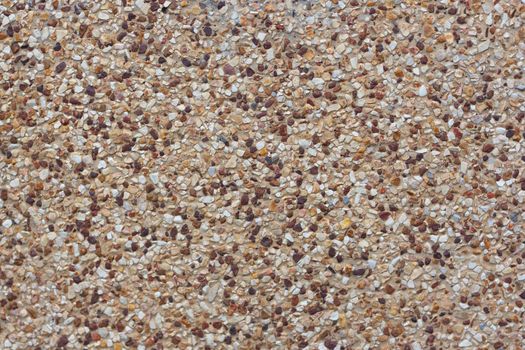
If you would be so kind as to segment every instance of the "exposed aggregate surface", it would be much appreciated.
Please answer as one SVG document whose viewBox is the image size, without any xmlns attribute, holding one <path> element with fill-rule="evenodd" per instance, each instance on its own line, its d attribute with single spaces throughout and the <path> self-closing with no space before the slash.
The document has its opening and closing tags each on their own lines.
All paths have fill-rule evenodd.
<svg viewBox="0 0 525 350">
<path fill-rule="evenodd" d="M 522 349 L 525 342 L 525 112 L 524 100 L 525 5 L 518 0 L 492 1 L 195 1 L 191 0 L 35 1 L 0 0 L 0 349 Z"/>
</svg>

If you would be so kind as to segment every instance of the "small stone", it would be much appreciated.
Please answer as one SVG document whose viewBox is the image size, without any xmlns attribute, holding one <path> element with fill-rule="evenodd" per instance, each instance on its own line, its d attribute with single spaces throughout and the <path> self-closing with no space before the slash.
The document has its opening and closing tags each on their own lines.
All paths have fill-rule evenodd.
<svg viewBox="0 0 525 350">
<path fill-rule="evenodd" d="M 229 64 L 228 63 L 223 66 L 223 70 L 225 75 L 232 75 L 236 74 L 235 72 L 235 68 Z"/>
<path fill-rule="evenodd" d="M 108 13 L 106 12 L 99 12 L 98 14 L 98 18 L 101 20 L 108 20 L 110 17 Z"/>
<path fill-rule="evenodd" d="M 64 348 L 68 343 L 68 337 L 64 335 L 63 335 L 61 336 L 60 336 L 57 342 L 56 346 L 59 348 Z"/>
<path fill-rule="evenodd" d="M 100 267 L 96 270 L 97 275 L 101 278 L 107 278 L 108 276 L 108 274 L 106 270 Z"/>
<path fill-rule="evenodd" d="M 143 1 L 145 0 L 135 0 L 134 2 L 136 7 L 145 15 L 147 15 L 149 10 L 149 4 L 147 4 Z"/>
<path fill-rule="evenodd" d="M 463 340 L 459 343 L 459 347 L 464 348 L 472 346 L 472 344 L 469 340 L 465 339 Z"/>
<path fill-rule="evenodd" d="M 403 326 L 399 323 L 397 323 L 392 327 L 390 331 L 392 336 L 397 338 L 403 334 L 405 330 Z"/>
<path fill-rule="evenodd" d="M 390 284 L 386 284 L 384 288 L 384 291 L 388 294 L 392 294 L 396 291 L 395 290 Z"/>
<path fill-rule="evenodd" d="M 13 223 L 12 220 L 8 219 L 7 219 L 3 221 L 2 226 L 5 228 L 9 228 L 11 227 Z"/>
<path fill-rule="evenodd" d="M 182 61 L 182 64 L 186 67 L 191 67 L 192 63 L 191 62 L 188 58 L 182 58 L 181 63 Z"/>
<path fill-rule="evenodd" d="M 426 38 L 430 38 L 433 35 L 435 31 L 432 25 L 425 23 L 423 26 L 423 34 Z"/>
<path fill-rule="evenodd" d="M 203 30 L 206 36 L 212 36 L 213 32 L 214 31 L 210 28 L 212 27 L 206 26 L 205 26 Z"/>
<path fill-rule="evenodd" d="M 348 218 L 344 218 L 340 224 L 342 229 L 346 229 L 350 227 L 352 223 L 350 219 Z"/>
<path fill-rule="evenodd" d="M 326 338 L 323 343 L 324 345 L 327 349 L 332 350 L 336 348 L 338 343 L 339 342 L 331 338 Z"/>
<path fill-rule="evenodd" d="M 421 85 L 418 90 L 418 96 L 422 97 L 427 96 L 427 90 L 425 86 L 423 85 Z"/>
<path fill-rule="evenodd" d="M 226 162 L 225 167 L 231 169 L 236 168 L 237 164 L 237 158 L 234 156 L 233 156 Z"/>
<path fill-rule="evenodd" d="M 95 96 L 95 94 L 96 92 L 94 87 L 90 85 L 89 84 L 86 88 L 85 93 L 90 96 Z"/>
<path fill-rule="evenodd" d="M 379 218 L 380 216 L 381 220 L 385 221 L 390 217 L 390 213 L 385 211 L 379 213 Z"/>
<path fill-rule="evenodd" d="M 313 59 L 315 56 L 314 52 L 312 51 L 314 50 L 307 50 L 307 51 L 304 56 L 305 59 L 309 61 Z"/>
<path fill-rule="evenodd" d="M 269 247 L 271 246 L 273 242 L 272 239 L 266 236 L 261 239 L 261 244 L 265 247 Z"/>
<path fill-rule="evenodd" d="M 486 144 L 482 147 L 482 151 L 485 153 L 489 153 L 493 151 L 495 147 L 493 146 L 495 145 L 490 144 Z"/>
<path fill-rule="evenodd" d="M 360 269 L 354 269 L 352 272 L 354 276 L 361 276 L 365 274 L 367 270 L 368 269 L 362 268 L 358 268 Z"/>
<path fill-rule="evenodd" d="M 200 201 L 205 204 L 210 204 L 214 202 L 214 197 L 212 196 L 206 196 L 202 197 Z"/>
<path fill-rule="evenodd" d="M 49 171 L 46 167 L 46 169 L 42 169 L 39 174 L 39 178 L 43 181 L 47 180 L 47 179 L 49 175 Z"/>
<path fill-rule="evenodd" d="M 481 53 L 489 49 L 490 45 L 490 41 L 486 41 L 482 42 L 479 46 L 478 44 L 478 53 Z"/>
<path fill-rule="evenodd" d="M 240 205 L 243 206 L 248 205 L 249 203 L 249 196 L 248 194 L 244 194 L 241 196 Z"/>
<path fill-rule="evenodd" d="M 64 71 L 66 67 L 66 63 L 64 62 L 60 62 L 60 63 L 56 65 L 55 69 L 55 73 L 59 74 L 63 71 Z"/>
</svg>

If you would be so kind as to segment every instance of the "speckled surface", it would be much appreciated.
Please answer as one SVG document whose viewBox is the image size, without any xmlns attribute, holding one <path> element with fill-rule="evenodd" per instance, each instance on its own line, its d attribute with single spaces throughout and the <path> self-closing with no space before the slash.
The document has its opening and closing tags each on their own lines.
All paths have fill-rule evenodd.
<svg viewBox="0 0 525 350">
<path fill-rule="evenodd" d="M 0 349 L 522 349 L 524 344 L 525 236 L 523 229 L 525 200 L 524 5 L 521 1 L 168 1 L 0 1 Z"/>
</svg>

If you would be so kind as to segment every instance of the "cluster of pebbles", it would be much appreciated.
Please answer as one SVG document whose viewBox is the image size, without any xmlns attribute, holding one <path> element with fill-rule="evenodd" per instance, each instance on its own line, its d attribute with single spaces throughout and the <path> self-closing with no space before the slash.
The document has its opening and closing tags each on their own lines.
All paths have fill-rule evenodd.
<svg viewBox="0 0 525 350">
<path fill-rule="evenodd" d="M 525 100 L 524 95 L 525 5 L 518 0 L 406 1 L 186 0 L 2 0 L 0 10 L 0 349 L 521 349 L 525 341 Z"/>
</svg>

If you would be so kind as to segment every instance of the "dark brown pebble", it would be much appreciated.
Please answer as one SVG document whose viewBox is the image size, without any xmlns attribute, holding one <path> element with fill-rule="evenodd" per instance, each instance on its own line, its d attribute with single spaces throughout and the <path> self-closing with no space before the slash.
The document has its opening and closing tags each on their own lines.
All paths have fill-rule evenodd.
<svg viewBox="0 0 525 350">
<path fill-rule="evenodd" d="M 94 96 L 96 92 L 95 88 L 92 86 L 90 85 L 86 87 L 86 94 L 90 96 Z"/>
<path fill-rule="evenodd" d="M 392 285 L 386 284 L 384 288 L 385 292 L 390 295 L 391 293 L 392 295 L 395 291 L 394 287 L 390 286 Z"/>
<path fill-rule="evenodd" d="M 264 104 L 265 108 L 269 108 L 275 103 L 275 99 L 276 98 L 272 97 L 268 99 L 267 99 L 265 103 Z"/>
<path fill-rule="evenodd" d="M 66 63 L 64 62 L 62 62 L 58 64 L 55 68 L 55 72 L 58 74 L 62 72 L 66 67 Z"/>
<path fill-rule="evenodd" d="M 299 253 L 294 253 L 292 257 L 295 263 L 297 263 L 301 260 L 304 255 L 305 254 Z"/>
<path fill-rule="evenodd" d="M 329 349 L 331 350 L 335 349 L 338 343 L 336 340 L 329 338 L 328 338 L 324 340 L 324 346 Z"/>
<path fill-rule="evenodd" d="M 68 343 L 68 339 L 67 336 L 63 335 L 58 339 L 57 343 L 57 347 L 61 348 L 65 347 Z"/>
<path fill-rule="evenodd" d="M 357 269 L 356 269 L 352 271 L 353 275 L 357 276 L 361 276 L 364 275 L 367 269 L 361 268 Z"/>
<path fill-rule="evenodd" d="M 204 337 L 204 332 L 199 328 L 193 328 L 192 330 L 192 334 L 200 338 Z"/>
<path fill-rule="evenodd" d="M 213 29 L 212 31 L 211 27 L 207 26 L 205 26 L 203 30 L 206 36 L 211 36 L 213 33 Z"/>
<path fill-rule="evenodd" d="M 190 60 L 186 58 L 182 58 L 182 60 L 181 60 L 183 65 L 186 67 L 190 67 L 191 65 L 191 64 Z"/>
<path fill-rule="evenodd" d="M 520 295 L 519 295 L 521 299 L 525 299 L 525 290 L 523 291 L 522 291 Z"/>
<path fill-rule="evenodd" d="M 499 349 L 503 349 L 504 345 L 501 341 L 496 341 L 498 342 L 494 343 L 494 349 L 498 350 Z"/>
<path fill-rule="evenodd" d="M 482 147 L 482 151 L 485 153 L 489 153 L 493 151 L 494 149 L 494 145 L 490 144 L 486 144 Z"/>
<path fill-rule="evenodd" d="M 394 152 L 398 150 L 399 146 L 397 142 L 393 142 L 388 145 L 388 146 L 390 150 Z"/>
<path fill-rule="evenodd" d="M 225 64 L 223 67 L 224 74 L 229 75 L 234 75 L 235 73 L 235 68 L 233 67 L 229 64 Z"/>
<path fill-rule="evenodd" d="M 379 213 L 379 216 L 381 220 L 386 221 L 390 216 L 390 212 L 389 212 L 384 211 Z"/>
<path fill-rule="evenodd" d="M 265 247 L 269 247 L 271 246 L 273 242 L 272 239 L 266 236 L 261 239 L 261 244 Z"/>
<path fill-rule="evenodd" d="M 154 129 L 151 129 L 149 132 L 151 136 L 154 140 L 157 140 L 159 137 L 158 131 Z"/>
<path fill-rule="evenodd" d="M 248 194 L 244 194 L 241 196 L 240 205 L 243 206 L 244 206 L 248 204 L 249 202 L 249 196 Z"/>
<path fill-rule="evenodd" d="M 156 12 L 160 7 L 160 5 L 156 2 L 152 2 L 150 6 L 150 10 L 153 12 Z"/>
</svg>

